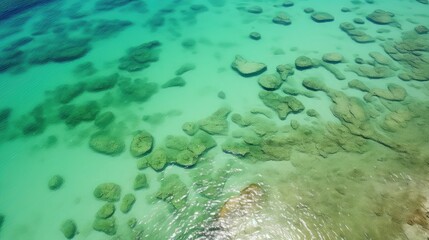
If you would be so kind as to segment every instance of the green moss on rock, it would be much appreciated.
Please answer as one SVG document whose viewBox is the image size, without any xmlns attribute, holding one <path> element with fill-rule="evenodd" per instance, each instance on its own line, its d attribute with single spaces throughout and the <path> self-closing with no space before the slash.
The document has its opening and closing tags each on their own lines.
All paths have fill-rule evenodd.
<svg viewBox="0 0 429 240">
<path fill-rule="evenodd" d="M 161 171 L 165 168 L 168 161 L 168 156 L 166 151 L 162 148 L 157 148 L 148 156 L 147 157 L 148 165 L 153 169 L 156 171 Z"/>
<path fill-rule="evenodd" d="M 106 127 L 114 121 L 115 117 L 113 113 L 114 112 L 109 111 L 98 115 L 97 116 L 95 119 L 94 123 L 95 125 L 96 126 L 102 129 L 106 128 Z"/>
<path fill-rule="evenodd" d="M 95 188 L 93 193 L 96 198 L 100 200 L 111 202 L 115 202 L 119 201 L 121 193 L 121 187 L 118 185 L 114 183 L 102 183 Z"/>
<path fill-rule="evenodd" d="M 191 136 L 195 135 L 198 131 L 199 130 L 199 126 L 198 123 L 189 122 L 185 122 L 182 126 L 182 130 L 188 135 Z"/>
</svg>

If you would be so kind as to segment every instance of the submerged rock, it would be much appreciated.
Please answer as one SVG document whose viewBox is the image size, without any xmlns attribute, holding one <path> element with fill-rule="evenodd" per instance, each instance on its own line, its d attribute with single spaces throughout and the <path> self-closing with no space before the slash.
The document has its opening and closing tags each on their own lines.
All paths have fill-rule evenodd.
<svg viewBox="0 0 429 240">
<path fill-rule="evenodd" d="M 259 6 L 252 6 L 248 8 L 247 7 L 247 12 L 257 14 L 259 14 L 263 12 L 263 9 Z"/>
<path fill-rule="evenodd" d="M 139 173 L 135 178 L 133 185 L 133 189 L 136 190 L 138 190 L 149 187 L 148 186 L 148 183 L 146 175 L 142 173 Z"/>
<path fill-rule="evenodd" d="M 64 180 L 60 175 L 56 175 L 54 176 L 49 180 L 48 185 L 49 189 L 52 190 L 57 190 L 63 185 L 64 181 Z"/>
<path fill-rule="evenodd" d="M 158 148 L 156 149 L 150 153 L 150 155 L 146 157 L 148 166 L 150 166 L 153 170 L 158 171 L 162 171 L 166 166 L 168 162 L 168 156 L 166 151 L 162 148 Z"/>
<path fill-rule="evenodd" d="M 65 62 L 70 61 L 81 58 L 87 54 L 91 50 L 90 43 L 89 39 L 71 39 L 66 38 L 62 39 L 56 39 L 50 42 L 48 42 L 35 48 L 31 49 L 28 60 L 30 64 L 44 64 L 50 62 Z"/>
<path fill-rule="evenodd" d="M 100 107 L 97 102 L 93 101 L 91 101 L 78 105 L 65 105 L 59 108 L 59 115 L 60 119 L 63 119 L 66 124 L 70 127 L 74 127 L 78 125 L 83 122 L 89 122 L 95 120 L 96 117 L 100 111 Z"/>
<path fill-rule="evenodd" d="M 77 228 L 76 224 L 73 220 L 69 219 L 70 220 L 67 220 L 62 224 L 60 229 L 64 236 L 68 239 L 72 239 L 77 233 Z"/>
<path fill-rule="evenodd" d="M 340 24 L 341 31 L 342 30 L 347 33 L 348 37 L 349 36 L 355 41 L 359 43 L 370 43 L 375 41 L 375 38 L 374 38 L 362 31 L 357 29 L 356 28 L 352 23 L 346 22 L 344 22 Z"/>
<path fill-rule="evenodd" d="M 254 40 L 260 40 L 261 38 L 261 34 L 257 32 L 251 32 L 249 35 L 250 38 Z"/>
<path fill-rule="evenodd" d="M 165 177 L 161 182 L 160 188 L 156 194 L 157 198 L 171 204 L 176 210 L 179 210 L 186 206 L 188 194 L 188 189 L 184 182 L 180 178 L 177 174 L 173 174 Z"/>
<path fill-rule="evenodd" d="M 130 148 L 130 152 L 134 157 L 138 157 L 143 155 L 150 151 L 152 149 L 154 140 L 152 135 L 149 132 L 142 130 L 135 134 L 134 136 L 131 143 Z"/>
<path fill-rule="evenodd" d="M 109 125 L 115 120 L 115 116 L 114 116 L 113 112 L 109 111 L 101 114 L 98 114 L 96 118 L 95 117 L 94 125 L 102 129 L 106 128 Z"/>
<path fill-rule="evenodd" d="M 95 10 L 98 11 L 107 11 L 112 10 L 116 8 L 124 6 L 132 2 L 136 1 L 137 0 L 98 0 L 95 4 Z"/>
<path fill-rule="evenodd" d="M 171 79 L 166 82 L 162 85 L 161 84 L 161 88 L 179 87 L 182 87 L 186 85 L 186 81 L 181 77 L 175 77 Z"/>
<path fill-rule="evenodd" d="M 279 13 L 272 19 L 273 23 L 279 24 L 282 25 L 290 25 L 291 23 L 291 21 L 288 15 L 284 12 L 281 12 Z"/>
<path fill-rule="evenodd" d="M 83 83 L 78 83 L 76 84 L 66 84 L 58 86 L 54 91 L 54 98 L 59 102 L 63 104 L 67 104 L 68 103 L 83 93 L 85 89 L 85 84 Z"/>
<path fill-rule="evenodd" d="M 359 65 L 349 65 L 349 67 L 350 71 L 354 72 L 358 75 L 362 77 L 372 78 L 374 79 L 391 77 L 395 74 L 394 73 L 389 67 L 381 66 L 360 65 Z"/>
<path fill-rule="evenodd" d="M 119 70 L 125 70 L 129 72 L 133 72 L 142 70 L 149 67 L 150 63 L 158 61 L 159 52 L 158 47 L 162 44 L 158 41 L 153 41 L 144 43 L 136 47 L 131 47 L 133 48 L 128 49 L 127 54 L 123 57 L 119 59 Z"/>
<path fill-rule="evenodd" d="M 280 96 L 279 94 L 272 92 L 264 91 L 259 92 L 259 97 L 266 106 L 274 110 L 278 115 L 281 120 L 285 120 L 289 113 L 298 113 L 304 110 L 304 106 L 299 100 L 294 97 L 290 96 Z"/>
<path fill-rule="evenodd" d="M 231 67 L 235 70 L 241 75 L 245 77 L 249 77 L 253 76 L 258 75 L 265 71 L 267 67 L 265 64 L 256 62 L 251 62 L 245 59 L 241 56 L 240 55 L 236 55 L 235 59 L 231 65 Z"/>
<path fill-rule="evenodd" d="M 88 81 L 86 84 L 86 90 L 89 92 L 98 92 L 110 89 L 114 87 L 118 81 L 120 75 L 116 73 L 110 75 L 96 78 L 93 79 Z"/>
<path fill-rule="evenodd" d="M 311 68 L 313 67 L 313 63 L 311 59 L 309 57 L 303 56 L 299 56 L 295 61 L 295 65 L 298 70 L 302 70 Z"/>
<path fill-rule="evenodd" d="M 109 202 L 115 202 L 119 201 L 121 194 L 121 187 L 118 185 L 114 183 L 101 183 L 103 184 L 99 184 L 94 190 L 93 193 L 94 195 L 97 199 Z"/>
<path fill-rule="evenodd" d="M 128 79 L 121 79 L 118 84 L 121 94 L 125 101 L 129 101 L 142 102 L 146 101 L 158 91 L 158 85 L 155 83 L 149 82 L 145 79 L 135 79 L 133 82 L 132 80 L 127 78 Z"/>
<path fill-rule="evenodd" d="M 182 129 L 187 135 L 192 136 L 196 134 L 198 132 L 199 128 L 199 124 L 197 123 L 190 122 L 186 122 L 182 125 Z"/>
<path fill-rule="evenodd" d="M 325 12 L 316 12 L 312 14 L 311 17 L 315 22 L 319 22 L 319 23 L 323 22 L 327 22 L 334 21 L 334 17 L 330 14 Z"/>
<path fill-rule="evenodd" d="M 374 23 L 383 25 L 393 23 L 394 21 L 393 16 L 394 18 L 394 14 L 390 12 L 385 11 L 378 9 L 365 17 L 370 21 Z"/>
<path fill-rule="evenodd" d="M 114 204 L 110 202 L 105 204 L 97 211 L 96 216 L 96 217 L 102 219 L 106 219 L 110 217 L 115 213 L 116 209 Z"/>
<path fill-rule="evenodd" d="M 186 63 L 181 66 L 175 71 L 175 74 L 179 76 L 187 72 L 194 70 L 196 68 L 195 64 L 191 63 Z"/>
<path fill-rule="evenodd" d="M 240 193 L 238 196 L 232 197 L 225 202 L 221 208 L 218 214 L 219 218 L 224 221 L 228 221 L 228 219 L 240 217 L 245 217 L 246 214 L 251 214 L 251 212 L 259 208 L 261 200 L 263 200 L 264 192 L 263 188 L 258 184 L 251 184 L 247 186 L 247 187 L 240 191 Z"/>
<path fill-rule="evenodd" d="M 258 80 L 259 85 L 266 90 L 273 91 L 279 89 L 281 85 L 283 82 L 277 74 L 266 74 L 259 77 Z"/>
<path fill-rule="evenodd" d="M 221 135 L 225 135 L 228 131 L 228 123 L 227 118 L 230 112 L 231 112 L 231 108 L 224 107 L 219 109 L 218 110 L 208 117 L 199 121 L 198 124 L 201 130 L 213 135 L 217 134 Z"/>
<path fill-rule="evenodd" d="M 105 131 L 100 131 L 95 133 L 90 137 L 89 144 L 90 148 L 95 151 L 104 154 L 114 156 L 121 154 L 124 150 L 125 148 L 125 144 L 123 140 Z"/>
<path fill-rule="evenodd" d="M 128 213 L 130 211 L 136 200 L 135 196 L 133 194 L 129 193 L 130 194 L 127 194 L 123 197 L 120 208 L 121 212 L 126 213 Z"/>
<path fill-rule="evenodd" d="M 112 236 L 116 234 L 117 230 L 116 220 L 115 217 L 111 217 L 106 219 L 96 218 L 94 221 L 92 226 L 94 230 L 105 233 L 106 234 Z"/>
<path fill-rule="evenodd" d="M 322 60 L 328 63 L 341 63 L 339 62 L 343 61 L 343 56 L 341 54 L 333 52 L 329 53 L 327 53 L 323 55 Z"/>
</svg>

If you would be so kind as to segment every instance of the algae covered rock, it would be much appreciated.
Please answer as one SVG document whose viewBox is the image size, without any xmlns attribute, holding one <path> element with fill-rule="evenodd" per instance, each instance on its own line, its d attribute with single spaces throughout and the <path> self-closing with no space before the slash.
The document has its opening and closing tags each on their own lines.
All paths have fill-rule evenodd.
<svg viewBox="0 0 429 240">
<path fill-rule="evenodd" d="M 266 90 L 272 91 L 277 89 L 280 88 L 281 85 L 283 81 L 282 81 L 278 75 L 274 74 L 266 74 L 259 77 L 258 80 L 259 85 Z"/>
<path fill-rule="evenodd" d="M 118 155 L 123 152 L 125 148 L 125 144 L 123 140 L 117 137 L 113 136 L 109 133 L 105 131 L 100 131 L 95 133 L 90 137 L 89 144 L 90 148 L 97 152 L 102 153 L 108 155 L 114 156 Z"/>
<path fill-rule="evenodd" d="M 64 183 L 64 179 L 59 175 L 56 175 L 54 176 L 49 180 L 48 185 L 49 189 L 52 190 L 56 190 L 60 188 L 63 184 Z"/>
<path fill-rule="evenodd" d="M 149 167 L 148 158 L 146 157 L 142 157 L 144 158 L 140 158 L 137 162 L 137 167 L 140 171 L 141 170 L 145 169 Z"/>
<path fill-rule="evenodd" d="M 272 92 L 264 91 L 260 91 L 259 96 L 263 103 L 268 107 L 274 110 L 278 115 L 281 120 L 285 120 L 289 113 L 298 113 L 304 110 L 304 106 L 299 100 L 294 97 L 290 96 L 282 96 L 276 93 Z"/>
<path fill-rule="evenodd" d="M 126 194 L 123 198 L 120 207 L 121 212 L 126 213 L 128 213 L 130 211 L 136 200 L 135 196 L 133 194 L 129 193 L 130 194 Z"/>
<path fill-rule="evenodd" d="M 107 90 L 113 88 L 116 84 L 117 83 L 120 76 L 116 73 L 106 76 L 95 78 L 91 80 L 86 83 L 86 90 L 89 92 L 98 92 Z"/>
<path fill-rule="evenodd" d="M 102 183 L 95 188 L 93 192 L 94 195 L 97 199 L 110 202 L 115 202 L 119 201 L 121 193 L 121 187 L 118 185 L 114 183 Z"/>
<path fill-rule="evenodd" d="M 185 150 L 187 148 L 189 141 L 187 137 L 183 136 L 178 136 L 168 135 L 165 140 L 164 143 L 167 148 L 179 151 Z"/>
<path fill-rule="evenodd" d="M 319 23 L 326 22 L 334 21 L 334 17 L 330 14 L 325 12 L 316 12 L 311 15 L 312 20 Z"/>
<path fill-rule="evenodd" d="M 94 221 L 92 226 L 94 230 L 105 233 L 106 234 L 112 236 L 116 234 L 117 230 L 116 219 L 113 217 L 111 217 L 106 219 L 96 218 Z"/>
<path fill-rule="evenodd" d="M 175 72 L 175 74 L 179 76 L 187 72 L 195 69 L 196 68 L 195 64 L 191 63 L 186 63 L 184 64 L 178 68 Z"/>
<path fill-rule="evenodd" d="M 64 121 L 68 126 L 73 127 L 74 127 L 83 122 L 89 122 L 95 120 L 96 117 L 100 111 L 100 107 L 98 103 L 94 101 L 90 101 L 85 103 L 77 105 L 66 105 L 62 106 L 59 110 L 59 117 L 64 120 Z"/>
<path fill-rule="evenodd" d="M 141 173 L 137 175 L 134 180 L 133 187 L 134 190 L 138 190 L 141 189 L 146 188 L 148 187 L 148 183 L 146 175 L 142 173 Z"/>
<path fill-rule="evenodd" d="M 334 52 L 329 52 L 331 53 L 327 53 L 323 55 L 322 60 L 328 63 L 341 63 L 339 62 L 343 61 L 343 56 L 341 54 Z"/>
<path fill-rule="evenodd" d="M 308 78 L 303 80 L 302 85 L 306 88 L 310 90 L 317 91 L 323 91 L 327 88 L 325 84 L 321 81 L 316 79 L 310 78 Z"/>
<path fill-rule="evenodd" d="M 187 134 L 190 136 L 191 136 L 195 135 L 198 130 L 199 130 L 199 126 L 198 123 L 190 122 L 185 122 L 182 126 L 182 130 Z"/>
<path fill-rule="evenodd" d="M 148 156 L 146 157 L 149 166 L 156 171 L 161 171 L 166 167 L 168 160 L 168 156 L 166 151 L 162 148 L 157 148 Z"/>
<path fill-rule="evenodd" d="M 77 228 L 76 223 L 72 220 L 68 219 L 70 220 L 67 220 L 62 224 L 60 229 L 64 236 L 68 239 L 72 239 L 77 233 Z"/>
<path fill-rule="evenodd" d="M 124 70 L 131 72 L 139 71 L 149 67 L 150 63 L 158 61 L 159 52 L 158 47 L 162 44 L 158 41 L 149 41 L 151 42 L 144 43 L 135 47 L 128 49 L 127 54 L 119 60 L 120 64 L 119 65 L 119 69 Z"/>
<path fill-rule="evenodd" d="M 241 56 L 240 55 L 236 55 L 235 59 L 231 65 L 231 67 L 235 70 L 241 75 L 245 77 L 249 77 L 261 74 L 263 72 L 268 68 L 265 64 L 256 62 L 249 61 L 245 59 Z"/>
<path fill-rule="evenodd" d="M 204 132 L 199 132 L 201 133 L 196 134 L 191 140 L 188 146 L 188 148 L 194 155 L 198 157 L 200 156 L 207 151 L 215 147 L 217 144 L 213 137 L 210 135 Z"/>
<path fill-rule="evenodd" d="M 182 77 L 178 76 L 179 77 L 175 77 L 169 80 L 162 85 L 161 84 L 161 88 L 179 87 L 182 87 L 186 85 L 186 82 Z"/>
<path fill-rule="evenodd" d="M 291 21 L 288 15 L 284 12 L 279 12 L 272 20 L 272 22 L 280 25 L 290 25 L 291 23 Z"/>
<path fill-rule="evenodd" d="M 308 69 L 313 67 L 313 63 L 311 59 L 309 57 L 303 56 L 298 56 L 300 57 L 296 58 L 295 63 L 296 68 L 300 70 Z"/>
<path fill-rule="evenodd" d="M 245 157 L 250 151 L 250 149 L 248 145 L 244 143 L 235 142 L 235 141 L 228 140 L 222 144 L 222 150 L 226 153 L 241 157 Z"/>
<path fill-rule="evenodd" d="M 190 167 L 196 164 L 198 160 L 198 159 L 193 152 L 187 149 L 180 152 L 176 155 L 176 159 L 175 163 L 182 166 L 186 167 Z"/>
<path fill-rule="evenodd" d="M 78 84 L 66 84 L 58 86 L 54 91 L 54 98 L 59 102 L 63 104 L 67 104 L 68 103 L 84 92 L 85 88 L 85 84 L 81 83 L 76 83 Z"/>
<path fill-rule="evenodd" d="M 152 135 L 149 132 L 142 130 L 135 134 L 134 136 L 131 143 L 130 148 L 130 152 L 134 157 L 138 157 L 143 155 L 150 151 L 152 149 L 154 140 Z"/>
<path fill-rule="evenodd" d="M 374 23 L 383 25 L 393 23 L 394 21 L 394 15 L 393 13 L 378 9 L 366 16 L 366 17 L 368 20 Z"/>
<path fill-rule="evenodd" d="M 158 86 L 157 84 L 152 82 L 148 82 L 147 79 L 136 79 L 132 80 L 128 78 L 123 78 L 118 82 L 118 86 L 121 94 L 124 100 L 125 101 L 129 101 L 142 102 L 146 101 L 153 95 L 158 92 Z"/>
<path fill-rule="evenodd" d="M 102 219 L 106 219 L 112 216 L 114 213 L 116 209 L 114 204 L 110 202 L 105 204 L 97 211 L 96 216 L 96 217 Z"/>
<path fill-rule="evenodd" d="M 179 176 L 175 174 L 173 174 L 165 177 L 161 182 L 160 188 L 156 194 L 157 198 L 169 203 L 177 210 L 179 210 L 185 206 L 187 201 L 188 193 L 188 189 L 185 183 L 181 180 Z"/>
<path fill-rule="evenodd" d="M 223 135 L 227 133 L 228 129 L 228 123 L 227 118 L 230 112 L 231 112 L 231 108 L 224 107 L 219 109 L 218 110 L 208 117 L 199 121 L 199 125 L 200 129 L 208 133 L 213 135 L 216 134 Z"/>
</svg>

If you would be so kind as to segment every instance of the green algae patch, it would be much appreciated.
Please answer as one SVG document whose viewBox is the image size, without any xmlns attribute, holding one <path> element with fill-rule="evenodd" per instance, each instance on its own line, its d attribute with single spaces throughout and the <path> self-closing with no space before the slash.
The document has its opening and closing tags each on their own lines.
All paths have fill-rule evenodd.
<svg viewBox="0 0 429 240">
<path fill-rule="evenodd" d="M 60 119 L 64 120 L 65 124 L 71 127 L 74 127 L 78 125 L 83 122 L 89 122 L 94 121 L 97 115 L 100 111 L 101 109 L 98 103 L 94 101 L 90 101 L 85 103 L 77 105 L 73 105 L 71 104 L 62 106 L 59 110 L 59 115 Z"/>
<path fill-rule="evenodd" d="M 121 187 L 118 185 L 114 183 L 102 183 L 95 188 L 93 192 L 94 195 L 97 199 L 110 202 L 115 202 L 119 201 L 121 194 Z"/>
<path fill-rule="evenodd" d="M 231 108 L 224 107 L 219 109 L 207 118 L 203 119 L 198 122 L 199 126 L 200 129 L 212 135 L 223 135 L 227 134 L 228 130 L 228 123 L 227 118 L 230 112 L 231 112 Z"/>
<path fill-rule="evenodd" d="M 262 91 L 259 93 L 259 97 L 265 105 L 275 111 L 278 115 L 281 120 L 284 120 L 291 113 L 299 113 L 303 111 L 305 107 L 304 106 L 299 100 L 294 97 L 290 96 L 282 96 L 276 93 L 267 91 Z"/>
<path fill-rule="evenodd" d="M 182 182 L 180 178 L 177 174 L 173 174 L 165 177 L 161 182 L 160 188 L 156 194 L 156 198 L 160 199 L 166 202 L 171 204 L 174 208 L 174 209 L 179 210 L 186 206 L 189 191 L 183 180 Z"/>
</svg>

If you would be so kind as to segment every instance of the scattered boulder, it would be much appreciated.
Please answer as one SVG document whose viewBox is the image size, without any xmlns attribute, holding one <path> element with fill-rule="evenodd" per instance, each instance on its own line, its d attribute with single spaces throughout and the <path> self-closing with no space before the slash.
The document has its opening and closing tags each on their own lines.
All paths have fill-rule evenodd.
<svg viewBox="0 0 429 240">
<path fill-rule="evenodd" d="M 261 38 L 261 34 L 257 32 L 252 32 L 249 34 L 249 38 L 253 39 L 254 40 L 260 40 Z"/>
<path fill-rule="evenodd" d="M 158 61 L 158 57 L 159 53 L 158 48 L 161 44 L 160 42 L 156 41 L 152 41 L 150 42 L 144 43 L 136 47 L 131 47 L 133 48 L 128 49 L 127 54 L 123 57 L 119 59 L 119 69 L 124 70 L 130 72 L 140 71 L 141 70 L 149 67 L 150 63 Z"/>
<path fill-rule="evenodd" d="M 105 204 L 97 211 L 96 216 L 96 217 L 102 219 L 106 219 L 110 217 L 115 213 L 116 209 L 114 204 L 110 202 Z"/>
<path fill-rule="evenodd" d="M 156 193 L 156 197 L 166 202 L 171 204 L 176 210 L 179 210 L 185 207 L 187 201 L 188 193 L 188 189 L 183 181 L 181 181 L 180 177 L 175 174 L 174 174 L 166 176 L 161 182 L 160 190 Z"/>
<path fill-rule="evenodd" d="M 44 64 L 50 62 L 63 62 L 72 61 L 81 58 L 87 54 L 91 49 L 89 43 L 89 39 L 71 39 L 66 38 L 62 39 L 56 39 L 52 42 L 48 42 L 35 48 L 31 49 L 30 54 L 28 58 L 29 63 L 34 64 Z"/>
<path fill-rule="evenodd" d="M 316 12 L 311 15 L 312 20 L 319 23 L 325 22 L 329 22 L 334 21 L 334 17 L 330 14 L 325 12 Z"/>
<path fill-rule="evenodd" d="M 352 23 L 344 22 L 340 24 L 341 31 L 342 30 L 347 33 L 348 37 L 349 36 L 355 41 L 359 43 L 367 43 L 374 42 L 375 40 L 375 39 L 364 32 L 360 30 L 356 29 L 356 28 Z"/>
<path fill-rule="evenodd" d="M 200 129 L 210 134 L 214 135 L 218 134 L 219 135 L 223 135 L 227 134 L 228 130 L 228 123 L 227 118 L 230 112 L 231 112 L 231 108 L 224 107 L 219 109 L 218 110 L 208 117 L 199 121 L 198 124 Z"/>
<path fill-rule="evenodd" d="M 111 217 L 106 219 L 96 218 L 94 221 L 92 226 L 94 230 L 105 233 L 106 234 L 112 236 L 116 234 L 117 230 L 116 219 L 113 217 Z"/>
<path fill-rule="evenodd" d="M 245 157 L 250 151 L 250 150 L 249 146 L 245 143 L 237 142 L 229 140 L 226 140 L 222 145 L 222 150 L 226 153 L 234 155 L 240 157 Z"/>
<path fill-rule="evenodd" d="M 135 190 L 139 190 L 145 188 L 149 187 L 148 186 L 147 178 L 145 174 L 141 173 L 136 176 L 134 181 L 133 188 Z"/>
<path fill-rule="evenodd" d="M 304 9 L 304 12 L 308 14 L 313 13 L 314 13 L 314 9 L 309 7 L 308 7 Z"/>
<path fill-rule="evenodd" d="M 182 87 L 186 85 L 186 82 L 182 77 L 178 76 L 169 80 L 162 85 L 161 84 L 161 88 L 178 87 Z"/>
<path fill-rule="evenodd" d="M 168 156 L 166 151 L 162 148 L 158 148 L 153 151 L 146 157 L 148 166 L 150 166 L 153 170 L 158 171 L 162 171 L 166 166 L 168 162 Z"/>
<path fill-rule="evenodd" d="M 48 183 L 48 186 L 50 190 L 57 190 L 63 185 L 64 181 L 64 179 L 59 175 L 55 175 L 52 177 L 51 178 Z"/>
<path fill-rule="evenodd" d="M 263 12 L 263 9 L 259 6 L 252 6 L 247 8 L 247 12 L 257 14 L 259 14 Z"/>
<path fill-rule="evenodd" d="M 128 213 L 130 211 L 136 200 L 135 196 L 133 194 L 129 193 L 130 194 L 127 194 L 123 197 L 120 208 L 121 212 L 126 213 Z"/>
<path fill-rule="evenodd" d="M 404 88 L 399 85 L 392 83 L 391 83 L 387 85 L 387 90 L 377 88 L 373 89 L 371 89 L 370 94 L 373 95 L 377 96 L 384 99 L 394 101 L 403 101 L 407 96 L 407 92 Z"/>
<path fill-rule="evenodd" d="M 221 99 L 225 99 L 226 97 L 226 96 L 225 92 L 221 91 L 219 91 L 217 95 L 217 97 Z"/>
<path fill-rule="evenodd" d="M 363 19 L 359 18 L 354 18 L 353 21 L 354 23 L 359 24 L 360 24 L 360 25 L 365 23 Z"/>
<path fill-rule="evenodd" d="M 134 136 L 131 143 L 130 147 L 130 151 L 131 153 L 134 157 L 138 157 L 143 155 L 147 153 L 152 149 L 154 140 L 152 135 L 149 132 L 142 130 L 135 134 Z"/>
<path fill-rule="evenodd" d="M 175 71 L 175 74 L 179 76 L 187 72 L 195 69 L 196 68 L 195 64 L 191 63 L 186 63 L 181 66 Z"/>
<path fill-rule="evenodd" d="M 282 4 L 283 7 L 292 7 L 294 4 L 294 2 L 290 1 L 284 1 Z"/>
<path fill-rule="evenodd" d="M 277 74 L 264 74 L 259 77 L 258 80 L 259 85 L 266 90 L 271 91 L 278 90 L 283 82 Z"/>
<path fill-rule="evenodd" d="M 346 7 L 342 7 L 341 10 L 341 12 L 346 12 L 344 13 L 348 12 L 351 12 L 351 9 Z"/>
<path fill-rule="evenodd" d="M 308 69 L 313 67 L 313 63 L 312 61 L 309 57 L 303 56 L 299 56 L 295 61 L 295 65 L 298 70 L 303 70 Z"/>
<path fill-rule="evenodd" d="M 85 63 L 78 64 L 73 70 L 73 74 L 77 76 L 78 77 L 86 77 L 94 75 L 97 71 L 97 70 L 92 62 L 83 62 Z"/>
<path fill-rule="evenodd" d="M 101 183 L 103 184 L 99 184 L 94 190 L 93 193 L 94 195 L 97 199 L 109 202 L 115 202 L 119 201 L 121 194 L 121 188 L 118 184 L 112 183 Z"/>
<path fill-rule="evenodd" d="M 109 19 L 110 20 L 105 20 L 97 21 L 95 25 L 92 29 L 87 29 L 86 33 L 90 34 L 93 38 L 98 40 L 100 39 L 104 39 L 116 36 L 119 33 L 129 27 L 133 24 L 131 21 L 114 19 L 113 20 Z"/>
<path fill-rule="evenodd" d="M 307 78 L 302 81 L 302 85 L 306 88 L 313 91 L 326 91 L 327 87 L 326 86 L 322 81 L 312 78 Z"/>
<path fill-rule="evenodd" d="M 294 74 L 293 66 L 290 64 L 281 64 L 276 67 L 276 70 L 280 75 L 281 80 L 286 81 L 288 77 Z"/>
<path fill-rule="evenodd" d="M 96 78 L 88 81 L 86 84 L 86 91 L 91 92 L 98 92 L 110 89 L 114 87 L 118 81 L 120 75 L 116 73 L 110 75 Z"/>
<path fill-rule="evenodd" d="M 262 91 L 259 93 L 259 97 L 265 105 L 275 111 L 278 115 L 281 120 L 285 120 L 289 113 L 298 113 L 304 110 L 304 106 L 299 100 L 294 97 L 290 96 L 280 96 L 279 94 L 272 92 L 266 91 Z"/>
<path fill-rule="evenodd" d="M 354 79 L 349 82 L 348 81 L 348 86 L 351 88 L 359 90 L 365 92 L 369 92 L 370 90 L 370 88 L 365 85 L 362 81 L 355 79 Z"/>
<path fill-rule="evenodd" d="M 114 121 L 115 117 L 113 113 L 114 112 L 108 111 L 101 114 L 98 114 L 96 118 L 95 117 L 94 125 L 102 129 L 106 128 L 109 125 Z"/>
<path fill-rule="evenodd" d="M 394 22 L 394 18 L 393 20 L 394 15 L 393 13 L 377 9 L 370 14 L 366 16 L 367 19 L 372 22 L 378 24 L 384 25 L 389 24 Z"/>
<path fill-rule="evenodd" d="M 427 34 L 429 31 L 429 30 L 426 26 L 420 25 L 414 28 L 414 30 L 419 34 Z"/>
<path fill-rule="evenodd" d="M 288 15 L 284 12 L 280 12 L 272 19 L 273 23 L 274 23 L 282 25 L 290 25 L 291 23 L 291 21 Z"/>
<path fill-rule="evenodd" d="M 189 144 L 187 149 L 191 151 L 194 155 L 195 157 L 199 157 L 209 150 L 215 147 L 217 144 L 213 137 L 210 135 L 204 132 L 199 132 L 192 138 Z M 181 164 L 184 165 L 186 164 Z"/>
<path fill-rule="evenodd" d="M 180 136 L 168 135 L 165 139 L 164 143 L 167 148 L 174 150 L 181 151 L 186 149 L 189 143 L 189 141 L 187 137 L 185 136 Z"/>
<path fill-rule="evenodd" d="M 121 154 L 124 150 L 125 148 L 125 144 L 123 140 L 105 131 L 99 131 L 90 136 L 89 145 L 91 149 L 99 153 L 114 156 Z"/>
<path fill-rule="evenodd" d="M 72 220 L 68 219 L 70 220 L 67 220 L 62 224 L 60 229 L 64 236 L 68 239 L 72 239 L 77 233 L 77 228 L 76 223 Z"/>
<path fill-rule="evenodd" d="M 147 157 L 143 157 L 143 158 L 138 159 L 137 163 L 137 167 L 140 171 L 141 170 L 145 169 L 149 167 L 149 165 Z"/>
<path fill-rule="evenodd" d="M 323 55 L 322 60 L 328 63 L 339 63 L 343 61 L 343 56 L 341 54 L 334 52 L 330 52 L 332 53 L 327 53 Z"/>
<path fill-rule="evenodd" d="M 231 67 L 244 77 L 249 77 L 258 75 L 265 71 L 267 68 L 266 64 L 256 62 L 252 62 L 248 61 L 241 56 L 240 55 L 236 55 L 235 59 L 231 65 Z"/>
</svg>

